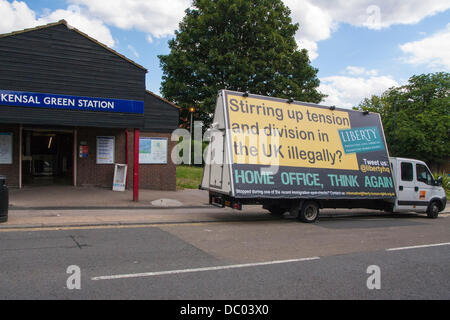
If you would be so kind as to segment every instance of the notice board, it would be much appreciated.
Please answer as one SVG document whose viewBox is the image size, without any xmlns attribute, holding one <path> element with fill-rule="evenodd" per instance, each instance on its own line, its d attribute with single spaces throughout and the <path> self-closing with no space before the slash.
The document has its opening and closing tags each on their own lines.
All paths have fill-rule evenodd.
<svg viewBox="0 0 450 320">
<path fill-rule="evenodd" d="M 114 154 L 115 156 L 115 137 L 113 136 L 98 136 L 97 139 L 97 164 L 114 164 L 115 159 Z"/>
<path fill-rule="evenodd" d="M 167 154 L 168 142 L 167 138 L 162 138 L 144 137 L 140 138 L 139 145 L 139 164 L 167 164 Z"/>
</svg>

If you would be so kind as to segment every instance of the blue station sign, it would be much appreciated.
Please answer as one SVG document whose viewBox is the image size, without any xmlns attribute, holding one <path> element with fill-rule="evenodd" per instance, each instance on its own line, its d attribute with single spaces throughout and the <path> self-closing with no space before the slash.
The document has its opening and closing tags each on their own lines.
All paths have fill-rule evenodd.
<svg viewBox="0 0 450 320">
<path fill-rule="evenodd" d="M 101 98 L 62 95 L 45 93 L 38 93 L 14 91 L 0 90 L 0 105 L 10 106 L 31 107 L 54 109 L 74 110 L 79 111 L 91 111 L 108 112 L 125 113 L 144 114 L 144 101 Z"/>
</svg>

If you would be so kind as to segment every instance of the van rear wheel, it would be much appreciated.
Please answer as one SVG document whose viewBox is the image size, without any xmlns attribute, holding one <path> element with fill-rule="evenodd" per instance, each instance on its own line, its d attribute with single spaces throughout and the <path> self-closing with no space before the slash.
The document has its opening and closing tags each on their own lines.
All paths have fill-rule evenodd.
<svg viewBox="0 0 450 320">
<path fill-rule="evenodd" d="M 298 219 L 303 222 L 306 223 L 313 223 L 318 219 L 319 215 L 319 206 L 317 202 L 312 201 L 308 201 L 303 204 L 303 205 L 299 213 Z"/>
</svg>

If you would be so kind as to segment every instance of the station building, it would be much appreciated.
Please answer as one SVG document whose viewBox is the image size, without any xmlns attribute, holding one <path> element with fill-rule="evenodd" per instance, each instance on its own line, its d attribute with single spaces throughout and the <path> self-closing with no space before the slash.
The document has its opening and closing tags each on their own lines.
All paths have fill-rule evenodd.
<svg viewBox="0 0 450 320">
<path fill-rule="evenodd" d="M 0 35 L 0 175 L 6 176 L 9 187 L 37 186 L 47 184 L 82 186 L 113 187 L 115 164 L 128 164 L 127 187 L 164 190 L 176 190 L 175 166 L 170 159 L 170 153 L 175 143 L 170 140 L 171 132 L 178 127 L 179 107 L 145 89 L 146 69 L 62 21 L 55 23 L 6 34 Z"/>
</svg>

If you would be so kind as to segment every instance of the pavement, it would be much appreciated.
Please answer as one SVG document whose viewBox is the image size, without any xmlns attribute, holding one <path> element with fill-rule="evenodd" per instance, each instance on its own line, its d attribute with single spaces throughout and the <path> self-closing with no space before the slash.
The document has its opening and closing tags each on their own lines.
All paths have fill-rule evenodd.
<svg viewBox="0 0 450 320">
<path fill-rule="evenodd" d="M 175 191 L 141 190 L 139 196 L 140 202 L 132 202 L 132 191 L 116 192 L 107 189 L 97 188 L 62 186 L 43 186 L 41 187 L 28 187 L 21 189 L 9 189 L 10 203 L 8 221 L 0 224 L 0 229 L 83 226 L 150 224 L 229 221 L 252 219 L 270 219 L 266 211 L 261 209 L 261 206 L 250 206 L 241 212 L 227 208 L 218 208 L 208 205 L 208 191 L 189 189 Z"/>
<path fill-rule="evenodd" d="M 21 189 L 10 189 L 10 205 L 8 221 L 0 224 L 1 229 L 60 227 L 83 226 L 127 225 L 216 222 L 278 219 L 271 216 L 260 206 L 245 206 L 242 211 L 235 210 L 228 208 L 218 208 L 208 205 L 208 191 L 188 189 L 175 191 L 141 190 L 139 196 L 140 202 L 132 202 L 132 191 L 116 192 L 107 189 L 97 188 L 62 186 L 44 186 L 40 187 L 28 187 Z M 321 216 L 331 216 L 336 217 L 352 215 L 387 215 L 379 211 L 360 209 L 327 209 L 322 211 Z M 450 214 L 450 208 L 448 204 L 446 208 L 441 214 L 445 216 Z"/>
<path fill-rule="evenodd" d="M 204 206 L 208 204 L 208 193 L 202 190 L 190 189 L 175 191 L 147 190 L 140 190 L 139 195 L 139 202 L 134 202 L 132 190 L 128 190 L 123 192 L 116 192 L 106 188 L 84 187 L 60 186 L 43 186 L 39 187 L 25 187 L 22 189 L 9 189 L 10 201 L 10 208 L 14 210 L 29 209 L 101 209 L 105 208 L 118 209 L 179 207 L 193 207 Z"/>
</svg>

